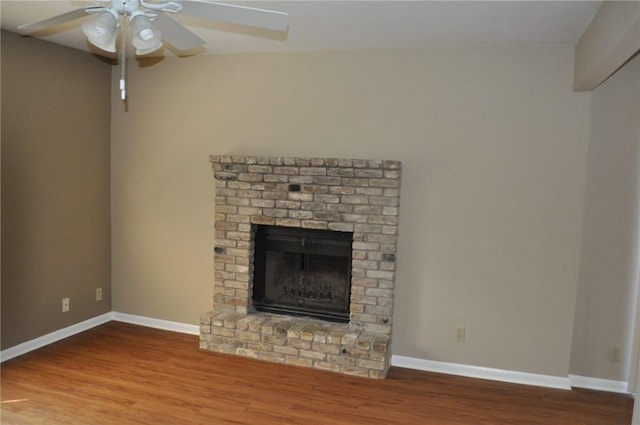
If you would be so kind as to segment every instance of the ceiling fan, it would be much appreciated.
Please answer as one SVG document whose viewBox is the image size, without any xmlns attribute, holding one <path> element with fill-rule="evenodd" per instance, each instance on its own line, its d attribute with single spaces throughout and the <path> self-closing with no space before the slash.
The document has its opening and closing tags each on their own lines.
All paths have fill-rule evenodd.
<svg viewBox="0 0 640 425">
<path fill-rule="evenodd" d="M 286 31 L 288 27 L 288 17 L 287 13 L 236 5 L 217 3 L 204 0 L 180 0 L 164 2 L 141 0 L 111 0 L 109 1 L 95 1 L 92 5 L 19 26 L 18 29 L 34 32 L 90 15 L 95 17 L 82 25 L 82 30 L 91 44 L 106 52 L 116 53 L 116 44 L 121 27 L 120 63 L 122 68 L 121 89 L 121 98 L 125 99 L 124 79 L 127 38 L 131 40 L 137 55 L 145 55 L 160 49 L 165 41 L 182 52 L 202 46 L 205 42 L 185 26 L 173 19 L 169 15 L 180 15 L 277 31 Z"/>
</svg>

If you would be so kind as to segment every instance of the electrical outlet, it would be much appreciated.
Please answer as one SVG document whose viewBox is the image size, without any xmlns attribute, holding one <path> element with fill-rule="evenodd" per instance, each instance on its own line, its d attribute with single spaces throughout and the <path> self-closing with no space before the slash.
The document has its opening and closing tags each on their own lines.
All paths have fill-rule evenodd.
<svg viewBox="0 0 640 425">
<path fill-rule="evenodd" d="M 95 297 L 96 301 L 101 301 L 103 297 L 102 292 L 102 288 L 96 288 Z"/>
<path fill-rule="evenodd" d="M 620 361 L 620 348 L 616 346 L 610 346 L 609 349 L 608 354 L 608 358 L 609 362 L 614 363 L 619 363 Z"/>
<path fill-rule="evenodd" d="M 70 302 L 69 298 L 63 298 L 62 301 L 62 312 L 68 312 L 70 309 Z"/>
<path fill-rule="evenodd" d="M 461 326 L 459 326 L 455 328 L 455 342 L 463 342 L 465 341 L 466 331 L 465 327 Z"/>
</svg>

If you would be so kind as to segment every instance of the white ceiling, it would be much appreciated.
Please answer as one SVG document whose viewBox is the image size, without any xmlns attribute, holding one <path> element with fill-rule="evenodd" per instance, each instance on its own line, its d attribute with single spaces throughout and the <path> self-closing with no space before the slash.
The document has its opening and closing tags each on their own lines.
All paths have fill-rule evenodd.
<svg viewBox="0 0 640 425">
<path fill-rule="evenodd" d="M 602 1 L 398 1 L 266 1 L 226 2 L 235 4 L 287 12 L 289 16 L 289 31 L 283 34 L 182 17 L 175 18 L 188 26 L 198 35 L 207 41 L 205 49 L 196 53 L 217 54 L 285 51 L 425 47 L 508 46 L 562 44 L 576 44 L 595 14 Z M 18 1 L 0 0 L 1 27 L 19 33 L 17 26 L 87 5 L 86 2 L 61 0 L 45 1 L 23 0 Z M 63 45 L 87 51 L 91 49 L 79 28 L 85 17 L 36 34 L 41 38 Z M 171 55 L 171 51 L 164 49 L 164 54 Z"/>
</svg>

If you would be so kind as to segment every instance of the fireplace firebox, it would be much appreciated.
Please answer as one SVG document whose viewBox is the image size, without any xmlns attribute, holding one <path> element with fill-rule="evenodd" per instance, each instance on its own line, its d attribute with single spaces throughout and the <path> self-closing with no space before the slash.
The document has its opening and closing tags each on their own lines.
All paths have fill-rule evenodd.
<svg viewBox="0 0 640 425">
<path fill-rule="evenodd" d="M 253 304 L 256 310 L 266 312 L 318 318 L 335 322 L 349 323 L 349 315 L 351 280 L 351 260 L 353 233 L 322 230 L 260 225 L 256 229 L 255 240 Z"/>
</svg>

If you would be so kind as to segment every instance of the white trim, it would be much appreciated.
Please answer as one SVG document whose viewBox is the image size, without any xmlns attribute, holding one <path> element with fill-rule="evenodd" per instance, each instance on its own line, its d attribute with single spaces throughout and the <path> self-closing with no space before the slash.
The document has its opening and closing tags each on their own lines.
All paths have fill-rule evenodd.
<svg viewBox="0 0 640 425">
<path fill-rule="evenodd" d="M 111 316 L 112 320 L 149 327 L 193 335 L 200 335 L 200 330 L 199 326 L 153 318 L 117 312 L 112 312 Z"/>
<path fill-rule="evenodd" d="M 53 332 L 23 343 L 17 345 L 4 350 L 0 351 L 0 363 L 61 340 L 68 337 L 79 333 L 111 321 L 112 313 L 109 312 Z"/>
<path fill-rule="evenodd" d="M 627 386 L 627 382 L 588 377 L 575 375 L 569 375 L 569 379 L 572 387 L 595 390 L 627 394 L 629 394 Z"/>
<path fill-rule="evenodd" d="M 569 390 L 573 387 L 627 394 L 627 382 L 600 379 L 574 375 L 569 375 L 568 378 L 468 365 L 428 360 L 396 355 L 392 355 L 391 363 L 393 366 L 474 378 L 560 389 Z M 70 326 L 4 350 L 0 351 L 0 363 L 108 322 L 112 320 L 154 328 L 199 336 L 200 330 L 199 326 L 136 315 L 117 312 L 110 312 Z"/>
<path fill-rule="evenodd" d="M 453 375 L 512 383 L 568 390 L 570 390 L 571 386 L 568 378 L 561 377 L 498 369 L 476 366 L 420 359 L 402 356 L 393 355 L 390 363 L 394 366 Z"/>
</svg>

